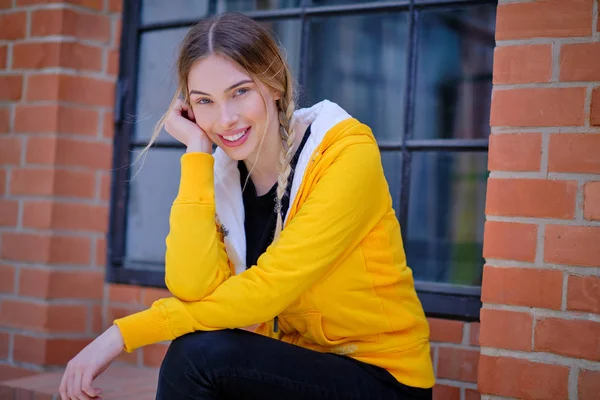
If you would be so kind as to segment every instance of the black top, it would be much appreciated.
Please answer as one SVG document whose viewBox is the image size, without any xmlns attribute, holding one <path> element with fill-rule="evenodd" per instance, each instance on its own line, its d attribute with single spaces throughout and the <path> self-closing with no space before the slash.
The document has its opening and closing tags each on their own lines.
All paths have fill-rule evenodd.
<svg viewBox="0 0 600 400">
<path fill-rule="evenodd" d="M 247 268 L 256 265 L 258 259 L 272 242 L 276 227 L 276 214 L 275 210 L 277 183 L 269 190 L 269 192 L 261 196 L 257 196 L 256 189 L 251 179 L 248 179 L 248 171 L 243 161 L 238 161 L 238 167 L 240 174 L 240 182 L 243 189 L 243 200 L 245 215 L 244 225 L 246 238 L 246 264 Z M 289 197 L 296 167 L 301 152 L 311 132 L 310 125 L 309 125 L 298 148 L 290 162 L 291 169 L 285 194 L 282 200 L 282 216 L 285 216 L 289 207 Z"/>
</svg>

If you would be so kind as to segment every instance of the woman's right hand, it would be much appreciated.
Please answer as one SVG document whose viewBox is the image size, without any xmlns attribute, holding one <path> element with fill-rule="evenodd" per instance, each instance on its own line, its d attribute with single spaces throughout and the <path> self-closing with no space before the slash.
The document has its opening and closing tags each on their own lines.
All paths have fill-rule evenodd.
<svg viewBox="0 0 600 400">
<path fill-rule="evenodd" d="M 199 152 L 212 153 L 212 143 L 206 134 L 196 123 L 192 108 L 181 99 L 177 99 L 173 107 L 169 112 L 165 122 L 165 129 L 172 137 L 187 146 L 187 152 Z"/>
</svg>

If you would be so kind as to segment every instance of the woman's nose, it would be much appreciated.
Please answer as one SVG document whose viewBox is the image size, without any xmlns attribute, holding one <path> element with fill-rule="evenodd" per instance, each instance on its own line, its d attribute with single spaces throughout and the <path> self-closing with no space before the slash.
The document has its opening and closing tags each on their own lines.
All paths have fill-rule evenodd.
<svg viewBox="0 0 600 400">
<path fill-rule="evenodd" d="M 220 121 L 223 130 L 227 130 L 233 128 L 236 124 L 238 120 L 238 113 L 235 107 L 230 105 L 226 104 L 221 107 L 220 117 Z"/>
</svg>

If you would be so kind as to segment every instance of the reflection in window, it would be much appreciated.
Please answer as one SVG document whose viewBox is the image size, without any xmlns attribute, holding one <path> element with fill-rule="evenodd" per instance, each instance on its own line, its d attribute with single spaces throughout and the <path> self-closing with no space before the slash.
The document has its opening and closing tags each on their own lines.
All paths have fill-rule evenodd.
<svg viewBox="0 0 600 400">
<path fill-rule="evenodd" d="M 164 23 L 184 19 L 195 18 L 199 19 L 207 15 L 210 0 L 171 0 L 167 1 L 163 0 L 143 0 L 141 17 L 142 25 L 146 25 L 154 23 Z"/>
<path fill-rule="evenodd" d="M 298 7 L 302 0 L 217 0 L 217 13 L 237 11 L 238 12 L 244 12 L 256 10 L 268 10 L 281 8 Z"/>
<path fill-rule="evenodd" d="M 407 14 L 384 14 L 386 15 L 333 17 L 311 21 L 310 30 L 307 79 L 305 91 L 308 103 L 313 104 L 325 98 L 337 103 L 354 117 L 370 126 L 378 139 L 399 141 L 402 133 L 408 26 Z"/>
<path fill-rule="evenodd" d="M 441 10 L 422 12 L 419 18 L 418 29 L 418 56 L 414 139 L 458 138 L 462 139 L 487 138 L 490 132 L 489 117 L 491 101 L 492 77 L 496 5 L 485 5 L 457 11 Z"/>
<path fill-rule="evenodd" d="M 487 153 L 416 152 L 412 156 L 408 236 L 406 247 L 408 261 L 414 272 L 415 279 L 421 280 L 480 286 L 483 262 L 482 255 L 483 230 L 485 218 L 485 198 L 487 178 Z"/>
</svg>

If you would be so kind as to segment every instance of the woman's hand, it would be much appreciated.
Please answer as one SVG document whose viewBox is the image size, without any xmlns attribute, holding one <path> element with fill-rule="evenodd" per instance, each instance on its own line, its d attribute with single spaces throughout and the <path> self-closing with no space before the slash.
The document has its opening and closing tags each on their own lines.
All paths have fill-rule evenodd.
<svg viewBox="0 0 600 400">
<path fill-rule="evenodd" d="M 212 153 L 212 143 L 204 131 L 196 124 L 194 114 L 192 108 L 182 100 L 178 99 L 169 113 L 165 122 L 165 130 L 177 140 L 187 146 L 187 152 L 199 152 Z"/>
<path fill-rule="evenodd" d="M 106 369 L 110 363 L 123 349 L 124 344 L 122 336 L 118 327 L 113 325 L 80 352 L 69 362 L 63 375 L 59 389 L 61 400 L 77 400 L 100 399 L 101 390 L 97 388 L 92 388 L 92 381 Z"/>
</svg>

